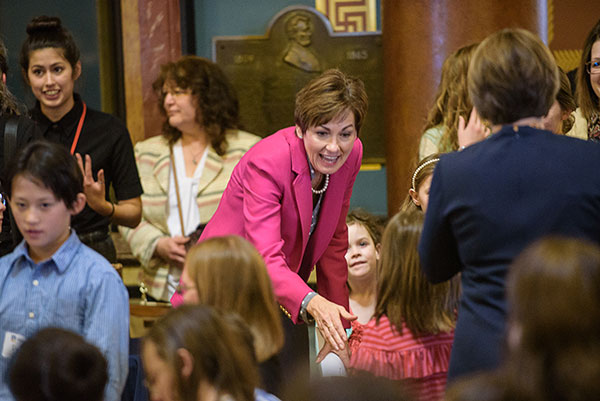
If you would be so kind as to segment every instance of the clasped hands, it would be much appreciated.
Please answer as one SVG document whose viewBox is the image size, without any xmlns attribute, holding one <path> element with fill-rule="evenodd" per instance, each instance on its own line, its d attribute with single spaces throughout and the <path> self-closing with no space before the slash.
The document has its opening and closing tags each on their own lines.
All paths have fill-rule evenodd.
<svg viewBox="0 0 600 401">
<path fill-rule="evenodd" d="M 170 263 L 181 268 L 182 268 L 185 260 L 186 252 L 185 244 L 189 241 L 189 237 L 177 236 L 171 237 L 163 237 L 158 240 L 155 251 L 161 258 Z"/>
<path fill-rule="evenodd" d="M 342 318 L 350 321 L 357 320 L 356 316 L 351 314 L 343 307 L 327 300 L 324 296 L 317 295 L 311 299 L 307 306 L 307 312 L 313 316 L 319 330 L 326 342 L 317 357 L 316 362 L 320 363 L 328 353 L 333 352 L 337 354 L 343 362 L 345 366 L 348 366 L 350 357 L 346 332 L 341 321 Z"/>
</svg>

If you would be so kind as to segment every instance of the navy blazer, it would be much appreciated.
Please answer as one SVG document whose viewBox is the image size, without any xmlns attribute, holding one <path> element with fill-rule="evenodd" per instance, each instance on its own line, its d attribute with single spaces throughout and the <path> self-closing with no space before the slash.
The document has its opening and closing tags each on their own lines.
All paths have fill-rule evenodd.
<svg viewBox="0 0 600 401">
<path fill-rule="evenodd" d="M 548 234 L 557 234 L 586 238 L 600 244 L 600 145 L 528 127 L 506 126 L 491 137 L 460 152 L 443 155 L 434 172 L 430 193 L 429 203 L 419 248 L 423 271 L 431 282 L 443 282 L 461 271 L 462 293 L 449 371 L 449 380 L 464 374 L 496 368 L 501 360 L 507 308 L 505 298 L 505 279 L 509 264 L 530 242 Z"/>
</svg>

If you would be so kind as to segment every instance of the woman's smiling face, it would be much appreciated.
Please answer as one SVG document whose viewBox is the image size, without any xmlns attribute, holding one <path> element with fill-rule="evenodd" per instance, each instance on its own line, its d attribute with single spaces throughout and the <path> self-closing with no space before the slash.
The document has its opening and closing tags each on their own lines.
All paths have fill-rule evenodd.
<svg viewBox="0 0 600 401">
<path fill-rule="evenodd" d="M 74 68 L 64 56 L 62 50 L 57 48 L 48 47 L 32 51 L 29 56 L 29 65 L 27 73 L 27 79 L 33 94 L 40 103 L 43 114 L 55 114 L 64 115 L 73 107 L 74 103 L 73 94 L 75 81 L 79 76 L 81 72 L 81 65 L 78 61 Z"/>
<path fill-rule="evenodd" d="M 591 86 L 596 96 L 600 99 L 600 72 L 595 74 L 589 74 Z M 591 50 L 590 57 L 590 61 L 600 61 L 600 40 L 594 43 Z"/>
<path fill-rule="evenodd" d="M 299 127 L 295 128 L 298 136 L 302 137 L 307 155 L 310 162 L 315 171 L 324 174 L 334 174 L 345 163 L 351 152 L 355 141 L 357 137 L 354 114 L 347 110 L 326 123 L 313 127 L 309 127 L 303 135 Z"/>
</svg>

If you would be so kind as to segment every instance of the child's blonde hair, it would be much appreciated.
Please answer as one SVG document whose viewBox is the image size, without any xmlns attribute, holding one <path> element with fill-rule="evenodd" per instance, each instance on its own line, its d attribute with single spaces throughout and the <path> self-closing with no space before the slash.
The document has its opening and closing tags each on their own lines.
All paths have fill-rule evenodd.
<svg viewBox="0 0 600 401">
<path fill-rule="evenodd" d="M 224 312 L 233 312 L 239 314 L 248 325 L 253 335 L 257 361 L 263 362 L 278 352 L 283 345 L 284 340 L 279 311 L 263 258 L 251 243 L 239 236 L 231 235 L 206 239 L 191 248 L 186 258 L 187 273 L 196 286 L 200 303 L 212 306 Z"/>
</svg>

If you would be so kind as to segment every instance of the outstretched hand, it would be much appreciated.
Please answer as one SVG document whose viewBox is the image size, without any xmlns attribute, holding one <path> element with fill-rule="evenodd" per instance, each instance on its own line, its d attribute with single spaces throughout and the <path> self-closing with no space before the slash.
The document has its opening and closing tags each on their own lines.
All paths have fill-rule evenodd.
<svg viewBox="0 0 600 401">
<path fill-rule="evenodd" d="M 336 351 L 340 351 L 346 348 L 347 344 L 347 336 L 341 320 L 342 318 L 350 321 L 357 320 L 356 316 L 351 314 L 343 307 L 327 300 L 323 296 L 317 295 L 310 300 L 307 306 L 307 312 L 311 314 L 315 320 L 318 328 L 326 342 Z"/>
<path fill-rule="evenodd" d="M 475 107 L 473 107 L 468 122 L 465 127 L 465 119 L 461 116 L 459 116 L 458 129 L 457 133 L 459 146 L 461 149 L 483 140 L 490 134 L 490 130 L 483 122 L 479 116 Z"/>
<path fill-rule="evenodd" d="M 92 170 L 92 159 L 87 153 L 85 156 L 85 166 L 82 157 L 78 152 L 75 156 L 79 167 L 83 175 L 83 182 L 84 192 L 86 196 L 89 207 L 98 213 L 102 215 L 110 214 L 112 207 L 105 197 L 106 196 L 105 189 L 105 178 L 103 169 L 98 170 L 97 181 L 93 179 Z"/>
<path fill-rule="evenodd" d="M 345 348 L 338 351 L 334 350 L 329 342 L 325 342 L 324 346 L 323 346 L 318 354 L 315 363 L 321 363 L 329 353 L 333 353 L 332 352 L 338 356 L 346 369 L 350 369 L 350 349 L 346 342 Z"/>
</svg>

